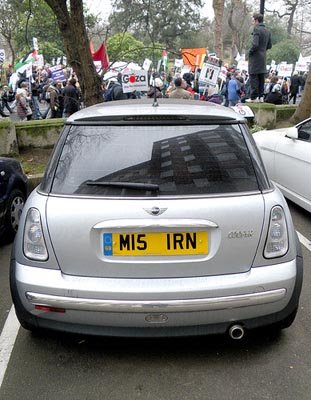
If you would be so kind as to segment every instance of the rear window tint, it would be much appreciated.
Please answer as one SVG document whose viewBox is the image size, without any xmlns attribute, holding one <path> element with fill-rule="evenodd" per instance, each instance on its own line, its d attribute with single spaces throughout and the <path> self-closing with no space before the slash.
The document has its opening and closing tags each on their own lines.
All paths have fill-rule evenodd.
<svg viewBox="0 0 311 400">
<path fill-rule="evenodd" d="M 52 192 L 56 194 L 68 194 L 116 197 L 148 197 L 223 194 L 258 190 L 258 185 L 248 150 L 238 125 L 193 125 L 189 126 L 73 126 L 63 148 L 53 181 Z"/>
</svg>

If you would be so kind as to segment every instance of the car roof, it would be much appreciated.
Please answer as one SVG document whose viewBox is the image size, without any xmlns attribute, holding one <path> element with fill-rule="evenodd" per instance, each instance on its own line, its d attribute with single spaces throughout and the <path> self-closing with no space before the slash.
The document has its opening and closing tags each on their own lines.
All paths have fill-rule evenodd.
<svg viewBox="0 0 311 400">
<path fill-rule="evenodd" d="M 105 102 L 85 108 L 75 113 L 68 118 L 66 122 L 68 124 L 85 121 L 100 121 L 128 119 L 135 117 L 148 117 L 157 118 L 162 117 L 165 119 L 169 117 L 196 119 L 213 121 L 242 122 L 246 122 L 243 117 L 230 108 L 221 106 L 210 102 L 194 100 L 164 99 L 157 99 L 155 104 L 153 99 L 143 99 Z"/>
</svg>

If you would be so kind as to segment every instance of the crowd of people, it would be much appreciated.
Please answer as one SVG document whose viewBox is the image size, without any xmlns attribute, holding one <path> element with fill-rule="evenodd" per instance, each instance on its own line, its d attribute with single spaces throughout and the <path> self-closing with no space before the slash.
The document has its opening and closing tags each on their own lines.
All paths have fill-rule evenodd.
<svg viewBox="0 0 311 400">
<path fill-rule="evenodd" d="M 178 99 L 198 99 L 228 106 L 233 107 L 239 103 L 252 102 L 264 102 L 274 104 L 296 104 L 297 98 L 304 89 L 307 73 L 302 74 L 295 70 L 290 77 L 279 77 L 276 72 L 271 71 L 267 75 L 266 64 L 266 51 L 272 47 L 272 40 L 271 33 L 263 21 L 263 14 L 255 13 L 252 20 L 254 26 L 252 34 L 252 42 L 248 54 L 248 71 L 238 71 L 234 65 L 230 68 L 225 64 L 226 72 L 225 79 L 218 79 L 217 84 L 201 84 L 200 79 L 200 69 L 196 69 L 195 73 L 190 72 L 182 73 L 174 69 L 169 71 L 151 72 L 149 90 L 143 93 L 135 91 L 131 93 L 124 93 L 122 87 L 122 72 L 102 83 L 103 96 L 103 101 L 112 101 L 146 97 L 155 99 L 164 97 Z M 80 109 L 82 102 L 82 96 L 78 81 L 71 70 L 67 68 L 67 77 L 63 80 L 53 80 L 48 68 L 37 68 L 30 79 L 9 69 L 7 77 L 8 84 L 3 87 L 0 104 L 0 116 L 10 116 L 4 112 L 5 108 L 11 115 L 16 105 L 17 114 L 20 120 L 67 117 Z M 42 114 L 40 106 L 45 101 L 47 106 Z"/>
<path fill-rule="evenodd" d="M 123 93 L 122 86 L 122 74 L 103 82 L 103 101 L 111 101 L 145 97 L 154 98 L 195 99 L 221 104 L 228 107 L 234 106 L 239 103 L 251 102 L 263 102 L 275 104 L 296 104 L 297 98 L 304 88 L 307 73 L 299 74 L 296 70 L 290 78 L 284 77 L 278 77 L 277 73 L 272 71 L 265 76 L 263 97 L 252 99 L 251 93 L 250 76 L 244 72 L 237 70 L 235 66 L 229 67 L 225 65 L 227 71 L 225 80 L 218 79 L 217 85 L 202 84 L 199 80 L 199 70 L 197 74 L 189 72 L 182 74 L 173 70 L 152 73 L 149 90 L 143 93 L 135 92 L 128 94 Z M 81 108 L 82 100 L 81 92 L 78 81 L 72 72 L 66 81 L 54 80 L 45 68 L 33 72 L 32 79 L 28 79 L 20 73 L 19 79 L 15 81 L 15 86 L 4 85 L 2 89 L 0 107 L 0 115 L 5 116 L 12 114 L 15 108 L 19 119 L 23 121 L 32 119 L 59 118 L 66 118 Z"/>
<path fill-rule="evenodd" d="M 297 98 L 304 89 L 307 73 L 299 74 L 296 70 L 290 78 L 284 77 L 279 77 L 276 72 L 272 71 L 265 75 L 263 97 L 252 99 L 251 96 L 249 75 L 244 72 L 238 71 L 234 65 L 230 68 L 226 65 L 227 71 L 225 80 L 218 79 L 217 85 L 210 85 L 202 84 L 195 78 L 195 74 L 188 72 L 182 75 L 178 72 L 176 73 L 154 72 L 150 82 L 150 89 L 145 93 L 139 93 L 123 94 L 121 79 L 114 78 L 109 81 L 104 89 L 104 101 L 121 100 L 145 96 L 152 98 L 170 98 L 189 99 L 193 98 L 212 102 L 226 106 L 234 106 L 239 103 L 256 102 L 263 102 L 275 104 L 296 104 Z"/>
<path fill-rule="evenodd" d="M 25 73 L 21 74 L 10 71 L 7 76 L 7 84 L 3 86 L 1 94 L 0 109 L 0 115 L 4 117 L 9 117 L 15 110 L 19 119 L 23 121 L 34 119 L 35 120 L 50 118 L 65 118 L 69 116 L 80 109 L 82 100 L 81 91 L 77 80 L 74 74 L 69 75 L 67 79 L 63 80 L 54 80 L 48 70 L 48 68 L 39 68 L 34 70 L 31 78 L 26 78 Z M 12 78 L 13 73 L 15 75 L 13 80 Z M 6 111 L 10 112 L 7 115 Z"/>
</svg>

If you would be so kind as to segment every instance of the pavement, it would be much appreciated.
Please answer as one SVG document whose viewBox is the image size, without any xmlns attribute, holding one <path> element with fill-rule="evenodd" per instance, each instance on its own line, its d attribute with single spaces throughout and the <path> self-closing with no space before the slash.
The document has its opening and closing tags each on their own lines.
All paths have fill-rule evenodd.
<svg viewBox="0 0 311 400">
<path fill-rule="evenodd" d="M 15 122 L 20 122 L 20 118 L 18 116 L 16 112 L 16 107 L 12 107 L 13 113 L 11 114 L 10 115 L 7 109 L 3 110 L 7 117 L 10 117 L 11 120 Z M 45 101 L 41 101 L 41 103 L 39 103 L 39 107 L 41 114 L 44 114 L 48 106 L 46 102 Z"/>
</svg>

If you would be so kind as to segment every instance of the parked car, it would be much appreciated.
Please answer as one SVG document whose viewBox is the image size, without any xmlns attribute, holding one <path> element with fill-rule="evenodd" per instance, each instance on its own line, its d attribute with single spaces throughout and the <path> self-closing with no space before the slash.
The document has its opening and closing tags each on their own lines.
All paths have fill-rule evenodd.
<svg viewBox="0 0 311 400">
<path fill-rule="evenodd" d="M 40 186 L 32 192 L 24 208 L 11 259 L 11 291 L 18 319 L 23 327 L 30 330 L 47 329 L 84 334 L 130 336 L 175 336 L 228 333 L 234 339 L 242 339 L 245 330 L 268 326 L 279 329 L 290 326 L 296 315 L 302 283 L 302 259 L 300 247 L 286 202 L 282 194 L 267 178 L 259 153 L 244 119 L 232 110 L 218 105 L 190 100 L 159 99 L 156 106 L 148 99 L 102 103 L 82 110 L 68 118 L 54 150 Z"/>
<path fill-rule="evenodd" d="M 283 192 L 284 196 L 308 211 L 311 212 L 311 118 L 310 118 L 293 127 L 270 130 L 266 130 L 257 132 L 253 135 L 257 145 L 260 150 L 267 172 L 269 176 Z"/>
<path fill-rule="evenodd" d="M 21 165 L 18 160 L 12 158 L 0 157 L 0 241 L 10 242 L 14 237 L 17 231 L 21 214 L 27 195 L 27 177 L 24 173 Z"/>
</svg>

